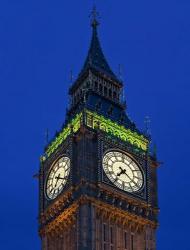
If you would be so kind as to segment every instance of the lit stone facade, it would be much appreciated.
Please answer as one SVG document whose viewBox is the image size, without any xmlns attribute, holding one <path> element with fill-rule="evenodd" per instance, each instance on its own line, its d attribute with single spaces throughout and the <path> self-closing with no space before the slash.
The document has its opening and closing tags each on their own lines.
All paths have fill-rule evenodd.
<svg viewBox="0 0 190 250">
<path fill-rule="evenodd" d="M 81 73 L 70 89 L 71 104 L 67 112 L 65 124 L 47 146 L 40 162 L 39 181 L 39 200 L 40 204 L 39 215 L 39 234 L 42 239 L 42 250 L 156 250 L 156 231 L 158 224 L 157 217 L 159 211 L 157 197 L 157 171 L 158 163 L 155 156 L 150 153 L 150 137 L 139 130 L 126 114 L 126 104 L 122 101 L 123 84 L 112 72 L 104 56 L 98 39 L 97 30 L 98 23 L 95 15 L 92 20 L 93 35 L 88 55 Z M 107 161 L 107 170 L 103 169 L 103 159 L 109 151 L 111 156 Z"/>
</svg>

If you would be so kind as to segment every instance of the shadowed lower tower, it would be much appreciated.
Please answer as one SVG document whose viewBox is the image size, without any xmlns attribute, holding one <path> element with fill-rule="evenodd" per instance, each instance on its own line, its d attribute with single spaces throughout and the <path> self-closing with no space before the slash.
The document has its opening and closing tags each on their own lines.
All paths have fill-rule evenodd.
<svg viewBox="0 0 190 250">
<path fill-rule="evenodd" d="M 78 77 L 69 90 L 69 94 L 71 98 L 71 103 L 67 112 L 65 124 L 52 140 L 46 148 L 41 160 L 39 176 L 40 205 L 39 218 L 39 233 L 42 240 L 42 250 L 156 250 L 155 236 L 157 225 L 158 206 L 157 201 L 157 170 L 158 164 L 155 158 L 149 151 L 150 138 L 139 130 L 128 117 L 126 111 L 126 105 L 122 100 L 123 84 L 115 75 L 108 64 L 102 51 L 97 32 L 98 23 L 97 18 L 97 13 L 94 8 L 92 18 L 92 38 L 86 61 Z"/>
</svg>

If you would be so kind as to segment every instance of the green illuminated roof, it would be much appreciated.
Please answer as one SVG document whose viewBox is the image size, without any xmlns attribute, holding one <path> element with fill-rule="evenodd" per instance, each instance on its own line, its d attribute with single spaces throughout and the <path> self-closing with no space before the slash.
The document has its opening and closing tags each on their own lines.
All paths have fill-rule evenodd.
<svg viewBox="0 0 190 250">
<path fill-rule="evenodd" d="M 84 114 L 82 112 L 76 115 L 74 119 L 66 126 L 50 144 L 47 148 L 45 152 L 47 157 L 48 157 L 57 150 L 59 146 L 63 143 L 72 132 L 76 133 L 80 128 L 80 127 L 82 123 L 83 114 L 84 115 L 85 125 L 93 129 L 99 129 L 105 132 L 106 133 L 118 138 L 123 141 L 127 142 L 137 148 L 141 150 L 146 152 L 147 151 L 149 142 L 147 138 L 146 138 L 142 135 L 136 132 L 126 128 L 123 126 L 103 116 L 89 110 L 85 110 Z"/>
</svg>

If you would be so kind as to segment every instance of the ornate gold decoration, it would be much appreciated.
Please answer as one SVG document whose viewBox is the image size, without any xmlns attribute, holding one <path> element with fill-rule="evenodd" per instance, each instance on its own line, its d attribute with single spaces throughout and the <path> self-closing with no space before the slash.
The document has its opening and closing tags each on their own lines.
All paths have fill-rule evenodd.
<svg viewBox="0 0 190 250">
<path fill-rule="evenodd" d="M 62 195 L 57 198 L 54 202 L 53 204 L 49 205 L 43 214 L 42 213 L 39 219 L 40 224 L 44 224 L 48 221 L 53 217 L 56 217 L 57 214 L 60 213 L 60 212 L 64 206 L 70 199 L 72 195 L 72 188 L 69 189 L 69 190 Z"/>
<path fill-rule="evenodd" d="M 108 220 L 123 226 L 129 227 L 133 230 L 131 231 L 136 231 L 140 232 L 143 231 L 144 227 L 147 226 L 152 227 L 150 228 L 156 229 L 158 225 L 157 224 L 157 223 L 144 218 L 133 214 L 127 211 L 122 210 L 118 208 L 112 206 L 101 201 L 90 198 L 92 202 L 96 208 L 97 216 L 98 218 L 101 217 Z"/>
<path fill-rule="evenodd" d="M 149 142 L 143 135 L 129 129 L 128 129 L 121 125 L 105 117 L 94 112 L 90 111 L 86 109 L 82 114 L 82 112 L 76 115 L 71 121 L 58 135 L 51 143 L 48 147 L 46 151 L 46 154 L 48 158 L 59 146 L 72 132 L 76 133 L 80 128 L 81 127 L 82 119 L 85 118 L 85 124 L 89 127 L 93 128 L 94 129 L 99 129 L 120 139 L 127 142 L 144 151 L 147 151 Z M 45 158 L 41 158 L 42 161 L 45 161 Z"/>
<path fill-rule="evenodd" d="M 47 156 L 49 157 L 58 147 L 71 133 L 72 132 L 77 132 L 79 130 L 81 123 L 82 113 L 78 113 L 75 118 L 64 128 L 48 147 L 46 151 Z"/>
<path fill-rule="evenodd" d="M 39 231 L 40 236 L 49 235 L 53 237 L 59 234 L 64 228 L 68 229 L 71 226 L 73 226 L 76 220 L 76 214 L 78 207 L 78 202 L 76 202 L 73 204 L 58 216 L 52 221 L 50 222 Z"/>
<path fill-rule="evenodd" d="M 86 122 L 87 126 L 92 128 L 95 129 L 99 129 L 115 136 L 119 138 L 124 141 L 126 141 L 140 149 L 144 151 L 145 151 L 148 149 L 148 145 L 149 141 L 142 135 L 138 134 L 138 133 L 126 128 L 123 126 L 103 116 L 91 111 L 87 110 L 85 111 L 87 116 L 86 118 Z"/>
<path fill-rule="evenodd" d="M 74 225 L 76 220 L 76 216 L 78 209 L 80 205 L 85 204 L 91 203 L 95 207 L 97 216 L 103 218 L 121 225 L 129 227 L 134 231 L 139 231 L 139 232 L 143 230 L 146 225 L 154 229 L 156 229 L 158 225 L 156 222 L 150 220 L 140 216 L 134 214 L 106 203 L 102 201 L 96 199 L 92 197 L 88 197 L 87 195 L 83 195 L 75 202 L 68 208 L 66 209 L 53 220 L 46 224 L 39 232 L 41 236 L 47 235 L 54 236 L 58 235 L 61 230 L 65 229 Z M 50 218 L 54 216 L 54 210 L 51 206 L 46 212 L 46 216 Z M 45 214 L 40 217 L 44 218 Z M 58 209 L 59 205 L 57 208 Z"/>
</svg>

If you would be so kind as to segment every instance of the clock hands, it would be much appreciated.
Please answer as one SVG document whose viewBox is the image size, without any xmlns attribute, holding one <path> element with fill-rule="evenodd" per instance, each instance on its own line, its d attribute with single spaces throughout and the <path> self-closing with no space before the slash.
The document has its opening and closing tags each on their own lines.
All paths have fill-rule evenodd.
<svg viewBox="0 0 190 250">
<path fill-rule="evenodd" d="M 125 174 L 130 180 L 131 181 L 135 184 L 136 187 L 137 184 L 126 172 L 125 170 Z"/>
<path fill-rule="evenodd" d="M 121 167 L 118 168 L 122 171 L 116 175 L 119 176 L 123 174 L 126 174 L 126 169 L 122 169 Z"/>
<path fill-rule="evenodd" d="M 126 169 L 124 169 L 121 167 L 118 168 L 122 171 L 116 175 L 119 176 L 123 174 L 125 174 L 136 186 L 136 184 L 132 178 L 126 173 Z"/>
<path fill-rule="evenodd" d="M 56 182 L 54 187 L 56 187 L 59 180 L 58 176 L 59 178 L 60 176 L 60 174 L 57 176 L 55 176 Z"/>
<path fill-rule="evenodd" d="M 61 177 L 60 174 L 57 176 L 55 176 L 56 182 L 54 187 L 56 187 L 58 183 L 59 180 L 66 180 L 66 177 Z"/>
<path fill-rule="evenodd" d="M 55 179 L 59 180 L 59 179 L 63 180 L 67 179 L 64 177 L 60 177 L 60 175 L 58 176 L 56 176 Z"/>
</svg>

